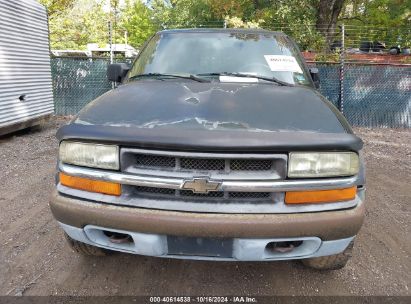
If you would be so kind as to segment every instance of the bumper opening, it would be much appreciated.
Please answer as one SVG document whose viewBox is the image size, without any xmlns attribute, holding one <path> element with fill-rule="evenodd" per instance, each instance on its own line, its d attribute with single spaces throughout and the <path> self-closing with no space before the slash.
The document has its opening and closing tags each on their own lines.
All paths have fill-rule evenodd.
<svg viewBox="0 0 411 304">
<path fill-rule="evenodd" d="M 302 245 L 303 243 L 303 241 L 285 241 L 283 242 L 269 242 L 266 246 L 266 248 L 265 248 L 267 252 L 282 253 L 286 253 L 291 252 L 296 248 Z"/>
<path fill-rule="evenodd" d="M 121 244 L 134 243 L 134 241 L 131 236 L 132 235 L 127 234 L 114 232 L 105 230 L 104 229 L 103 234 L 108 237 L 110 242 L 114 244 Z"/>
</svg>

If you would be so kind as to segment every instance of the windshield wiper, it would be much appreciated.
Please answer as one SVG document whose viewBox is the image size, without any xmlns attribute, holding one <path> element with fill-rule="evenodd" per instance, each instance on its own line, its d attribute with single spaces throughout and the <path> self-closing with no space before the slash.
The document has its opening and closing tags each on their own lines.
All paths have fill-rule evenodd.
<svg viewBox="0 0 411 304">
<path fill-rule="evenodd" d="M 276 83 L 283 86 L 289 86 L 294 87 L 294 84 L 288 83 L 284 81 L 278 79 L 274 77 L 270 77 L 252 74 L 250 73 L 228 72 L 220 72 L 218 73 L 206 73 L 196 74 L 196 76 L 230 76 L 239 77 L 254 78 L 263 80 Z"/>
<path fill-rule="evenodd" d="M 175 78 L 190 79 L 199 82 L 210 82 L 210 80 L 198 77 L 194 75 L 186 75 L 174 74 L 154 73 L 148 73 L 144 74 L 141 74 L 135 75 L 129 78 L 130 79 L 134 79 L 146 77 L 170 77 Z"/>
</svg>

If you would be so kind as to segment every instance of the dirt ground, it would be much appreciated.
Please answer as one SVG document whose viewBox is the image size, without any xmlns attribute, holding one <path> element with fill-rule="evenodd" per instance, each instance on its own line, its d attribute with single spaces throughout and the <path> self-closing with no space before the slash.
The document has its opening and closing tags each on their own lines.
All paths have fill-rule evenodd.
<svg viewBox="0 0 411 304">
<path fill-rule="evenodd" d="M 356 241 L 353 258 L 343 270 L 329 272 L 319 272 L 305 268 L 297 262 L 267 262 L 261 263 L 213 262 L 176 260 L 145 257 L 125 254 L 117 254 L 102 258 L 84 258 L 70 251 L 57 224 L 53 219 L 48 206 L 49 196 L 54 186 L 53 182 L 57 149 L 55 133 L 58 126 L 64 124 L 66 120 L 59 118 L 40 128 L 21 132 L 0 139 L 0 295 L 247 295 L 411 295 L 411 234 L 410 223 L 411 201 L 411 130 L 373 129 L 356 129 L 357 134 L 365 140 L 365 156 L 367 163 L 367 211 L 365 223 Z"/>
</svg>

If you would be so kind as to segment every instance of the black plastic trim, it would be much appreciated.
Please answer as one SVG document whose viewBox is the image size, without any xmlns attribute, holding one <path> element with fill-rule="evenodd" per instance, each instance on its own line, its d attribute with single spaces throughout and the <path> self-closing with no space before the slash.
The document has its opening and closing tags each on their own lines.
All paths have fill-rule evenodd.
<svg viewBox="0 0 411 304">
<path fill-rule="evenodd" d="M 168 129 L 157 129 L 85 125 L 72 123 L 59 129 L 57 133 L 58 140 L 72 140 L 116 144 L 123 146 L 128 146 L 144 148 L 166 149 L 171 150 L 213 152 L 217 151 L 224 152 L 278 152 L 301 151 L 361 151 L 363 144 L 362 140 L 353 134 L 341 133 L 322 133 L 298 131 L 272 132 L 263 132 L 219 131 Z"/>
</svg>

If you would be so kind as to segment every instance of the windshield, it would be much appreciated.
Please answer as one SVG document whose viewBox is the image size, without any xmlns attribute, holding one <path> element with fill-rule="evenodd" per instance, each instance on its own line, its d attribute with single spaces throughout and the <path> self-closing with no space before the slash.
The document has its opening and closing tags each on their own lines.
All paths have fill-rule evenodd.
<svg viewBox="0 0 411 304">
<path fill-rule="evenodd" d="M 287 37 L 273 33 L 248 33 L 240 32 L 188 32 L 162 33 L 158 34 L 151 39 L 135 62 L 129 74 L 129 79 L 138 75 L 151 73 L 162 74 L 199 75 L 203 77 L 215 77 L 219 73 L 241 73 L 272 78 L 291 84 L 310 85 L 309 77 L 306 73 L 299 52 Z"/>
</svg>

